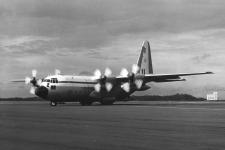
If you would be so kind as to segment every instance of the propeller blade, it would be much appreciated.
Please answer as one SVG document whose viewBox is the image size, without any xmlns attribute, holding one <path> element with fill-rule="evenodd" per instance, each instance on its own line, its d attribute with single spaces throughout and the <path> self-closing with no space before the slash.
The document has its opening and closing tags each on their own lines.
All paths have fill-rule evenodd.
<svg viewBox="0 0 225 150">
<path fill-rule="evenodd" d="M 25 84 L 29 84 L 31 80 L 31 78 L 30 77 L 26 77 L 25 80 Z"/>
<path fill-rule="evenodd" d="M 108 82 L 105 83 L 107 84 L 105 84 L 107 92 L 110 92 L 113 87 L 113 84 Z"/>
<path fill-rule="evenodd" d="M 132 73 L 137 74 L 139 70 L 139 66 L 137 64 L 133 64 L 132 67 Z"/>
<path fill-rule="evenodd" d="M 94 88 L 96 92 L 100 92 L 101 88 L 101 84 L 99 83 L 95 85 Z"/>
<path fill-rule="evenodd" d="M 35 94 L 35 88 L 32 86 L 30 90 L 31 95 L 32 94 Z"/>
<path fill-rule="evenodd" d="M 128 93 L 129 91 L 130 93 L 130 83 L 127 82 L 123 84 L 122 83 L 121 87 L 124 91 Z"/>
<path fill-rule="evenodd" d="M 55 75 L 60 75 L 61 73 L 62 72 L 58 69 L 55 69 Z"/>
<path fill-rule="evenodd" d="M 135 84 L 137 88 L 137 89 L 141 89 L 143 82 L 143 80 L 135 80 Z"/>
<path fill-rule="evenodd" d="M 42 82 L 42 79 L 38 79 L 37 81 L 37 85 L 40 86 Z"/>
<path fill-rule="evenodd" d="M 105 70 L 105 74 L 103 74 L 107 77 L 111 76 L 112 74 L 112 73 L 111 69 L 107 67 Z"/>
<path fill-rule="evenodd" d="M 126 68 L 122 68 L 121 72 L 120 73 L 121 76 L 126 77 L 127 77 L 129 73 L 127 69 Z"/>
<path fill-rule="evenodd" d="M 98 69 L 96 69 L 94 73 L 95 78 L 98 79 L 101 77 L 101 71 Z"/>
<path fill-rule="evenodd" d="M 37 70 L 33 69 L 35 70 L 32 70 L 32 77 L 36 77 L 37 74 Z"/>
</svg>

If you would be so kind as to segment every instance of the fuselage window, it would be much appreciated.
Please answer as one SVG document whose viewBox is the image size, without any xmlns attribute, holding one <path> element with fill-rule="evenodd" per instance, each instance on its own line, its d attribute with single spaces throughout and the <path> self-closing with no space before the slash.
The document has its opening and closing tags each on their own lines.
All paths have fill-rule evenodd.
<svg viewBox="0 0 225 150">
<path fill-rule="evenodd" d="M 50 82 L 50 79 L 44 79 L 43 82 Z"/>
</svg>

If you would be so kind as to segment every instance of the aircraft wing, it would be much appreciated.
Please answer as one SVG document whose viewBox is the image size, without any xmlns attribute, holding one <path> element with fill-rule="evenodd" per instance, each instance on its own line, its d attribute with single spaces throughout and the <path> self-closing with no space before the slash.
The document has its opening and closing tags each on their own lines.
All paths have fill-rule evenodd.
<svg viewBox="0 0 225 150">
<path fill-rule="evenodd" d="M 136 75 L 136 79 L 140 79 L 144 81 L 145 83 L 150 82 L 168 82 L 181 81 L 185 81 L 185 79 L 180 78 L 183 76 L 190 76 L 199 75 L 210 74 L 214 74 L 211 72 L 200 72 L 198 73 L 186 73 L 170 74 L 150 74 L 140 75 Z M 128 77 L 123 77 L 119 76 L 115 78 L 120 82 L 127 82 L 129 80 Z"/>
<path fill-rule="evenodd" d="M 180 78 L 183 76 L 192 76 L 197 75 L 212 74 L 212 72 L 200 72 L 198 73 L 186 73 L 170 74 L 145 74 L 143 78 L 145 79 L 142 79 L 146 82 L 168 82 L 181 81 L 185 81 L 185 79 Z"/>
<path fill-rule="evenodd" d="M 13 80 L 10 80 L 10 82 L 24 82 L 25 84 L 25 79 L 17 79 Z"/>
</svg>

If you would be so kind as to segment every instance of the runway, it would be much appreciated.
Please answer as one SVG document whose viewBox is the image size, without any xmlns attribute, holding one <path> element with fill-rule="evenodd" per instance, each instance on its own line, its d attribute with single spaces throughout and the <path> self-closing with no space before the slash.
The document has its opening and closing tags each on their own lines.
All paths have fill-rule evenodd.
<svg viewBox="0 0 225 150">
<path fill-rule="evenodd" d="M 5 102 L 0 104 L 0 141 L 1 149 L 6 150 L 38 150 L 42 149 L 53 150 L 89 150 L 87 149 L 96 150 L 129 150 L 133 149 L 160 150 L 164 149 L 175 150 L 194 150 L 210 149 L 217 150 L 225 148 L 225 102 L 185 102 L 123 102 L 110 106 L 103 106 L 99 105 L 89 106 L 81 106 L 75 103 L 70 103 L 54 107 L 50 107 L 47 102 L 23 103 L 9 103 Z"/>
</svg>

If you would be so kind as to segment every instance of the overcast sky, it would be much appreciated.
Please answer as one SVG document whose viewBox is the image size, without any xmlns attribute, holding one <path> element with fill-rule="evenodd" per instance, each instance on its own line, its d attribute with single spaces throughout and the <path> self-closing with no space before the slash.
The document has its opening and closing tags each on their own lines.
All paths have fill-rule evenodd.
<svg viewBox="0 0 225 150">
<path fill-rule="evenodd" d="M 23 78 L 26 76 L 31 76 L 31 69 L 38 69 L 38 77 L 44 77 L 52 72 L 53 75 L 55 68 L 60 69 L 63 74 L 78 74 L 84 71 L 92 72 L 97 68 L 104 70 L 105 67 L 111 67 L 115 76 L 119 73 L 122 67 L 126 67 L 130 69 L 131 65 L 136 62 L 140 51 L 141 45 L 144 40 L 149 40 L 151 45 L 154 73 L 168 73 L 212 71 L 216 73 L 215 75 L 210 75 L 194 77 L 188 77 L 186 82 L 152 84 L 152 89 L 139 94 L 156 94 L 165 95 L 179 93 L 186 93 L 204 97 L 208 93 L 214 91 L 218 91 L 220 96 L 225 95 L 224 89 L 225 59 L 225 0 L 132 0 L 65 0 L 0 0 L 0 77 L 2 81 L 0 84 L 0 97 L 20 97 L 33 96 L 29 94 L 29 88 L 21 84 L 10 84 L 6 81 L 13 79 Z"/>
</svg>

